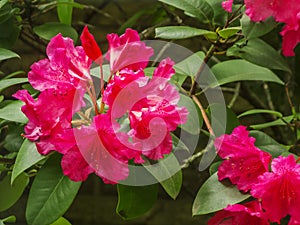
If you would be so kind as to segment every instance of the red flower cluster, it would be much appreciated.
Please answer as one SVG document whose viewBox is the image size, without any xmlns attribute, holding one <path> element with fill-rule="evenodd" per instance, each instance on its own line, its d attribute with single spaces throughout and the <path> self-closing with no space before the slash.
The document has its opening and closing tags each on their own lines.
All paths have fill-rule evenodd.
<svg viewBox="0 0 300 225">
<path fill-rule="evenodd" d="M 246 13 L 252 21 L 258 22 L 266 19 L 271 16 L 278 22 L 284 23 L 285 25 L 283 29 L 280 34 L 281 34 L 283 38 L 282 48 L 284 56 L 294 56 L 294 52 L 293 50 L 300 41 L 300 4 L 299 0 L 245 0 L 244 2 L 246 6 Z M 227 0 L 222 2 L 222 6 L 226 11 L 231 12 L 232 8 L 233 0 Z"/>
<path fill-rule="evenodd" d="M 92 35 L 86 27 L 81 35 L 82 46 L 75 47 L 72 40 L 59 34 L 52 39 L 47 48 L 47 58 L 33 64 L 28 75 L 30 84 L 41 93 L 36 100 L 25 90 L 19 91 L 13 96 L 25 102 L 22 111 L 30 119 L 25 128 L 24 137 L 35 142 L 38 150 L 42 154 L 47 154 L 52 151 L 56 151 L 64 155 L 61 163 L 64 174 L 74 181 L 84 181 L 90 173 L 95 173 L 108 183 L 116 183 L 127 178 L 129 173 L 128 164 L 130 159 L 137 163 L 143 163 L 146 157 L 155 160 L 160 159 L 172 151 L 172 141 L 170 132 L 175 130 L 178 125 L 186 122 L 188 112 L 185 108 L 176 106 L 180 97 L 177 89 L 168 82 L 171 77 L 175 72 L 173 68 L 174 62 L 168 58 L 162 61 L 154 71 L 152 79 L 145 76 L 144 71 L 153 52 L 152 48 L 147 46 L 140 40 L 137 32 L 131 29 L 127 29 L 124 35 L 109 34 L 107 38 L 109 42 L 109 50 L 106 57 L 110 64 L 111 76 L 108 82 L 106 89 L 102 90 L 102 101 L 99 109 L 92 79 L 90 75 L 90 67 L 93 59 L 101 68 L 103 62 L 102 53 Z M 129 121 L 127 130 L 121 129 L 120 119 Z M 91 118 L 81 110 L 88 111 L 94 108 L 95 115 Z"/>
<path fill-rule="evenodd" d="M 280 223 L 280 220 L 289 215 L 291 217 L 289 225 L 294 225 L 299 224 L 300 218 L 300 204 L 300 193 L 299 189 L 300 185 L 300 164 L 297 163 L 293 154 L 286 157 L 279 156 L 271 161 L 271 171 L 269 172 L 269 166 L 271 159 L 271 155 L 261 150 L 254 146 L 255 138 L 247 136 L 250 134 L 245 127 L 239 126 L 233 130 L 232 134 L 229 135 L 225 134 L 215 140 L 215 145 L 218 153 L 224 160 L 219 167 L 218 172 L 219 180 L 229 178 L 232 183 L 237 185 L 239 190 L 250 193 L 256 200 L 249 202 L 244 205 L 237 204 L 228 206 L 209 220 L 208 225 L 215 225 L 220 224 L 225 225 L 229 224 L 240 225 L 258 224 L 263 225 L 269 224 L 269 221 Z"/>
</svg>

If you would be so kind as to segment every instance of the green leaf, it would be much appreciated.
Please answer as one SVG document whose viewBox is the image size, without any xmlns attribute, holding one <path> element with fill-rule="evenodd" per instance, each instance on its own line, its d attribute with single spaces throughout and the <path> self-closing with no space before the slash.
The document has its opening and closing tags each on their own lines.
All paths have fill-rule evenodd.
<svg viewBox="0 0 300 225">
<path fill-rule="evenodd" d="M 76 42 L 78 38 L 78 35 L 76 30 L 72 27 L 68 25 L 62 23 L 52 22 L 48 22 L 50 23 L 45 23 L 39 26 L 34 27 L 33 31 L 39 36 L 44 39 L 47 40 L 52 40 L 50 39 L 60 33 L 65 37 L 69 37 L 75 41 L 73 42 Z"/>
<path fill-rule="evenodd" d="M 218 103 L 214 103 L 209 105 L 208 110 L 208 114 L 209 116 L 211 121 L 215 121 L 212 124 L 215 135 L 219 136 L 225 133 L 224 132 L 228 134 L 232 132 L 232 130 L 240 124 L 235 113 L 224 104 Z"/>
<path fill-rule="evenodd" d="M 274 126 L 283 126 L 281 125 L 285 126 L 293 120 L 294 116 L 293 115 L 289 116 L 283 117 L 274 121 L 263 123 L 260 124 L 250 125 L 251 128 L 258 130 Z"/>
<path fill-rule="evenodd" d="M 244 15 L 241 19 L 242 31 L 246 38 L 246 39 L 250 40 L 251 39 L 260 37 L 268 33 L 275 28 L 277 24 L 272 17 L 270 17 L 267 19 L 261 22 L 255 22 L 251 21 L 249 17 L 246 15 Z"/>
<path fill-rule="evenodd" d="M 20 58 L 20 56 L 12 51 L 8 50 L 9 49 L 0 48 L 0 61 L 5 60 L 12 58 Z"/>
<path fill-rule="evenodd" d="M 6 3 L 10 0 L 0 0 L 0 10 Z"/>
<path fill-rule="evenodd" d="M 1 220 L 4 222 L 13 223 L 17 222 L 16 221 L 16 216 L 12 216 L 14 215 L 7 217 Z"/>
<path fill-rule="evenodd" d="M 61 23 L 68 24 L 66 25 L 71 25 L 72 20 L 72 16 L 73 8 L 72 3 L 74 3 L 74 0 L 57 0 L 57 11 L 58 17 Z"/>
<path fill-rule="evenodd" d="M 207 1 L 212 7 L 214 11 L 214 22 L 222 27 L 226 24 L 227 16 L 228 13 L 223 9 L 222 4 L 223 0 L 211 0 Z"/>
<path fill-rule="evenodd" d="M 229 38 L 233 36 L 241 30 L 241 27 L 228 27 L 230 28 L 226 28 L 218 31 L 218 33 L 221 37 L 225 39 Z"/>
<path fill-rule="evenodd" d="M 238 118 L 249 115 L 258 114 L 260 113 L 271 114 L 281 118 L 282 117 L 284 116 L 280 113 L 280 112 L 272 110 L 264 109 L 252 109 L 250 110 L 249 110 L 239 115 Z"/>
<path fill-rule="evenodd" d="M 9 78 L 11 79 L 6 79 L 0 80 L 0 91 L 4 90 L 6 88 L 14 85 L 28 82 L 28 78 Z"/>
<path fill-rule="evenodd" d="M 248 41 L 242 40 L 238 42 L 233 46 L 227 50 L 227 56 L 236 56 L 244 59 L 255 64 L 265 67 L 270 69 L 281 70 L 291 73 L 291 71 L 286 61 L 285 60 L 278 51 L 277 51 L 271 46 L 262 40 L 260 39 L 252 39 Z"/>
<path fill-rule="evenodd" d="M 8 175 L 0 182 L 0 200 L 1 198 L 0 205 L 0 212 L 1 212 L 13 206 L 22 195 L 25 189 L 29 182 L 29 177 L 24 173 L 22 173 L 15 181 L 13 185 L 11 185 L 10 181 L 11 177 L 12 176 Z"/>
<path fill-rule="evenodd" d="M 20 29 L 16 24 L 14 20 L 14 17 L 11 17 L 4 22 L 0 23 L 0 48 L 3 48 L 8 49 L 12 48 L 15 43 L 18 39 L 20 31 Z"/>
<path fill-rule="evenodd" d="M 199 109 L 192 100 L 192 99 L 185 95 L 181 94 L 180 95 L 180 99 L 177 106 L 184 107 L 188 110 L 189 114 L 188 115 L 187 122 L 184 124 L 180 125 L 180 127 L 190 134 L 196 135 L 200 133 L 201 128 L 203 124 L 203 118 L 201 113 Z"/>
<path fill-rule="evenodd" d="M 3 119 L 10 121 L 21 123 L 25 124 L 26 122 L 27 124 L 28 120 L 21 110 L 21 107 L 25 104 L 21 101 L 13 101 L 11 102 L 2 108 L 0 110 L 0 118 Z"/>
<path fill-rule="evenodd" d="M 213 32 L 208 30 L 200 29 L 192 27 L 186 26 L 167 26 L 165 27 L 159 27 L 155 29 L 156 37 L 155 35 L 156 38 L 169 39 L 184 39 L 199 36 L 203 35 L 207 35 L 212 34 L 210 35 L 216 34 Z"/>
<path fill-rule="evenodd" d="M 208 85 L 213 88 L 218 86 L 232 82 L 241 81 L 245 81 L 245 80 L 249 81 L 253 80 L 258 81 L 265 81 L 274 82 L 279 84 L 284 85 L 284 84 L 272 71 L 268 69 L 251 63 L 244 60 L 230 60 L 219 63 L 215 64 L 211 69 L 217 81 L 213 81 Z"/>
<path fill-rule="evenodd" d="M 118 192 L 118 204 L 116 210 L 119 215 L 124 219 L 132 219 L 140 216 L 144 214 L 150 210 L 153 206 L 155 203 L 157 199 L 158 189 L 158 184 L 156 184 L 145 186 L 130 186 L 118 184 L 117 186 Z"/>
<path fill-rule="evenodd" d="M 185 80 L 187 76 L 193 77 L 196 75 L 205 56 L 204 52 L 200 51 L 199 51 L 190 56 L 189 57 L 174 65 L 174 70 L 175 68 L 176 73 L 173 77 L 172 75 L 172 79 L 180 85 L 182 85 Z"/>
<path fill-rule="evenodd" d="M 202 186 L 197 194 L 193 204 L 193 215 L 202 215 L 218 211 L 224 208 L 229 204 L 235 204 L 240 202 L 250 197 L 250 194 L 243 194 L 237 189 L 235 185 L 230 184 L 226 185 L 218 181 L 217 172 L 208 179 L 206 181 Z"/>
<path fill-rule="evenodd" d="M 72 225 L 68 220 L 63 217 L 60 217 L 58 220 L 51 224 L 49 225 Z"/>
<path fill-rule="evenodd" d="M 275 158 L 281 155 L 285 152 L 287 152 L 286 149 L 277 142 L 272 138 L 263 132 L 259 131 L 252 130 L 251 132 L 250 130 L 250 136 L 254 137 L 256 139 L 255 144 L 255 146 L 264 151 L 268 152 Z"/>
<path fill-rule="evenodd" d="M 20 135 L 24 132 L 24 128 L 23 125 L 18 124 L 14 123 L 9 123 L 8 126 L 8 132 L 4 140 L 4 148 L 10 152 L 18 152 L 23 142 L 23 137 Z"/>
<path fill-rule="evenodd" d="M 16 158 L 16 160 L 13 169 L 11 179 L 11 183 L 13 184 L 16 178 L 23 172 L 27 169 L 34 165 L 40 161 L 46 158 L 46 157 L 38 153 L 35 143 L 31 142 L 27 139 L 25 139 Z"/>
<path fill-rule="evenodd" d="M 181 168 L 177 159 L 174 154 L 171 153 L 170 155 L 163 159 L 158 161 L 159 162 L 155 164 L 150 166 L 144 165 L 147 170 L 153 175 L 162 186 L 167 193 L 174 199 L 176 199 L 176 198 L 180 192 L 182 184 L 182 175 Z"/>
<path fill-rule="evenodd" d="M 63 215 L 72 203 L 80 187 L 81 182 L 75 182 L 71 181 L 68 177 L 64 176 L 61 169 L 61 156 L 57 154 L 53 154 L 47 161 L 39 171 L 33 182 L 32 186 L 30 190 L 26 210 L 26 219 L 28 224 L 35 225 L 45 225 L 50 224 L 54 222 Z"/>
<path fill-rule="evenodd" d="M 172 6 L 179 9 L 183 10 L 186 15 L 197 18 L 200 21 L 204 23 L 210 23 L 214 15 L 214 12 L 212 7 L 204 0 L 159 0 L 159 1 Z"/>
<path fill-rule="evenodd" d="M 209 168 L 209 173 L 211 177 L 214 173 L 216 173 L 217 172 L 219 167 L 222 162 L 223 161 L 216 161 L 218 162 L 214 162 Z"/>
</svg>

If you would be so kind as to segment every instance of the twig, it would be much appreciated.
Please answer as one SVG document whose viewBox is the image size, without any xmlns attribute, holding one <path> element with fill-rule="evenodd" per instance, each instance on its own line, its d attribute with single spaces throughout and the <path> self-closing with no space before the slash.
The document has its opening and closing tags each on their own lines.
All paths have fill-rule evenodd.
<svg viewBox="0 0 300 225">
<path fill-rule="evenodd" d="M 241 85 L 239 81 L 236 85 L 236 88 L 235 88 L 233 97 L 228 105 L 228 108 L 232 108 L 232 107 L 236 101 L 238 96 L 239 96 L 240 88 Z"/>
<path fill-rule="evenodd" d="M 197 84 L 197 80 L 198 80 L 206 65 L 209 60 L 213 55 L 216 49 L 214 45 L 211 45 L 204 59 L 203 60 L 203 61 L 200 66 L 199 69 L 196 74 L 194 80 L 196 82 L 192 82 L 191 88 L 190 91 L 190 96 L 194 95 Z"/>
<path fill-rule="evenodd" d="M 272 99 L 270 92 L 270 91 L 269 87 L 267 83 L 264 83 L 263 86 L 267 99 L 268 105 L 271 110 L 275 110 L 275 109 Z"/>
<path fill-rule="evenodd" d="M 214 137 L 215 135 L 210 122 L 206 113 L 202 105 L 198 99 L 195 95 L 192 95 L 192 98 L 195 102 L 199 108 L 201 112 L 203 119 L 210 134 L 211 135 Z"/>
</svg>

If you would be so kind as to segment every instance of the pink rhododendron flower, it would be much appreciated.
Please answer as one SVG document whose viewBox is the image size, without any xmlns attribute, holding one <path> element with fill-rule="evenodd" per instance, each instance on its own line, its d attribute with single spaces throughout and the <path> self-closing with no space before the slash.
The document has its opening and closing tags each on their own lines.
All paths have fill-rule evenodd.
<svg viewBox="0 0 300 225">
<path fill-rule="evenodd" d="M 28 74 L 28 78 L 31 85 L 36 89 L 40 91 L 43 91 L 47 89 L 53 89 L 63 93 L 67 92 L 74 89 L 81 89 L 85 90 L 88 84 L 87 80 L 90 80 L 89 69 L 91 64 L 91 60 L 89 58 L 86 54 L 81 46 L 74 47 L 73 40 L 69 38 L 65 38 L 60 34 L 59 34 L 52 38 L 47 47 L 47 53 L 48 57 L 47 59 L 43 59 L 35 63 L 31 66 L 31 70 Z"/>
<path fill-rule="evenodd" d="M 271 222 L 275 222 L 280 223 L 280 220 L 289 214 L 294 221 L 300 221 L 300 189 L 299 191 L 300 183 L 300 165 L 296 161 L 293 155 L 289 155 L 288 157 L 284 157 L 280 156 L 274 159 L 271 164 L 272 172 L 267 172 L 259 177 L 259 182 L 252 187 L 251 194 L 256 198 L 261 199 L 263 209 L 268 213 L 268 216 Z"/>
<path fill-rule="evenodd" d="M 70 179 L 76 182 L 79 181 L 83 181 L 87 179 L 89 174 L 93 173 L 94 172 L 93 168 L 89 165 L 83 157 L 77 146 L 75 146 L 72 148 L 64 154 L 61 163 L 61 165 L 64 175 L 68 176 Z"/>
<path fill-rule="evenodd" d="M 73 95 L 66 95 L 64 96 L 53 94 L 53 90 L 46 90 L 41 93 L 36 101 L 32 97 L 26 90 L 21 90 L 16 93 L 13 96 L 18 99 L 25 102 L 25 105 L 21 108 L 23 113 L 28 117 L 29 121 L 25 127 L 25 137 L 32 141 L 36 142 L 37 147 L 38 151 L 42 154 L 47 154 L 51 151 L 56 149 L 55 144 L 64 141 L 64 137 L 60 135 L 64 133 L 64 129 L 71 128 L 72 110 L 72 106 L 66 107 L 72 99 L 73 101 Z"/>
<path fill-rule="evenodd" d="M 300 225 L 300 220 L 295 220 L 294 218 L 290 218 L 288 225 Z"/>
<path fill-rule="evenodd" d="M 228 12 L 232 12 L 233 0 L 227 0 L 222 2 L 222 7 Z"/>
<path fill-rule="evenodd" d="M 143 69 L 147 66 L 149 59 L 153 54 L 153 49 L 150 47 L 146 47 L 145 43 L 141 42 L 137 31 L 128 28 L 123 35 L 119 36 L 116 34 L 111 34 L 107 35 L 107 39 L 109 43 L 109 50 L 106 57 L 110 62 L 110 67 L 112 72 L 114 73 L 124 68 L 128 68 L 128 69 L 136 71 L 136 70 Z"/>
<path fill-rule="evenodd" d="M 242 205 L 241 204 L 229 205 L 224 209 L 216 213 L 214 217 L 213 217 L 208 221 L 208 225 L 269 225 L 269 223 L 265 213 L 262 210 L 260 203 L 256 200 L 249 202 Z"/>
<path fill-rule="evenodd" d="M 238 126 L 233 130 L 232 134 L 228 135 L 228 134 L 223 135 L 215 140 L 215 146 L 217 150 L 218 155 L 224 160 L 219 167 L 218 174 L 219 180 L 222 180 L 228 177 L 232 183 L 237 185 L 239 189 L 246 192 L 250 190 L 253 185 L 258 181 L 258 177 L 268 170 L 268 166 L 271 159 L 271 155 L 270 154 L 259 149 L 254 145 L 255 140 L 253 137 L 249 137 L 249 133 L 244 126 Z"/>
<path fill-rule="evenodd" d="M 88 26 L 85 26 L 81 36 L 80 37 L 81 43 L 82 41 L 82 46 L 84 50 L 88 57 L 89 57 L 94 61 L 99 64 L 102 64 L 103 59 L 102 58 L 102 54 L 101 50 L 95 40 L 94 37 L 89 31 L 87 27 Z"/>
<path fill-rule="evenodd" d="M 276 21 L 284 23 L 285 25 L 281 33 L 283 39 L 282 48 L 284 56 L 294 56 L 294 51 L 293 51 L 296 46 L 300 41 L 300 7 L 299 0 L 290 0 L 286 1 L 280 0 L 245 0 L 246 9 L 246 13 L 250 18 L 253 21 L 257 22 L 265 20 L 269 17 L 273 16 Z"/>
</svg>

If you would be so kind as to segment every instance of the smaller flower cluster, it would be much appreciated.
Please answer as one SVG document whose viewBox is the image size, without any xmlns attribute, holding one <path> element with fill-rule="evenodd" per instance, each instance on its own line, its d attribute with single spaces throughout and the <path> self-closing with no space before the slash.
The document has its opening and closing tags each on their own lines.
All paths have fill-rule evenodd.
<svg viewBox="0 0 300 225">
<path fill-rule="evenodd" d="M 256 22 L 263 21 L 269 17 L 273 16 L 276 21 L 286 24 L 280 34 L 282 35 L 283 39 L 282 46 L 283 54 L 286 56 L 294 56 L 294 49 L 300 41 L 300 5 L 299 0 L 246 0 L 244 1 L 246 8 L 246 13 L 252 21 Z M 232 8 L 233 0 L 227 0 L 222 2 L 222 6 L 226 11 L 231 12 Z"/>
<path fill-rule="evenodd" d="M 229 224 L 261 225 L 266 225 L 270 222 L 275 222 L 280 224 L 280 220 L 289 215 L 290 217 L 289 225 L 295 225 L 300 224 L 300 189 L 300 165 L 292 154 L 286 157 L 280 156 L 273 159 L 270 154 L 261 150 L 254 145 L 255 140 L 253 137 L 249 137 L 249 133 L 244 126 L 237 126 L 230 135 L 226 134 L 221 136 L 215 140 L 215 145 L 218 155 L 224 160 L 219 167 L 218 172 L 218 176 L 220 181 L 227 178 L 243 192 L 249 192 L 255 199 L 243 205 L 239 204 L 229 205 L 224 209 L 216 213 L 214 217 L 209 220 L 208 225 L 225 225 Z M 271 162 L 271 171 L 269 171 L 269 165 Z"/>
<path fill-rule="evenodd" d="M 138 164 L 143 163 L 146 157 L 153 160 L 161 159 L 172 151 L 172 140 L 170 132 L 175 130 L 178 125 L 186 122 L 188 113 L 186 108 L 177 106 L 180 96 L 176 88 L 168 82 L 175 72 L 173 68 L 174 62 L 169 58 L 162 60 L 155 70 L 151 79 L 145 75 L 144 71 L 150 58 L 153 54 L 153 49 L 141 42 L 138 34 L 135 30 L 127 29 L 124 35 L 108 34 L 109 49 L 106 58 L 110 64 L 110 77 L 104 89 L 102 64 L 103 62 L 102 53 L 91 33 L 85 28 L 81 36 L 82 46 L 75 47 L 72 40 L 59 34 L 52 39 L 47 47 L 47 58 L 34 63 L 31 67 L 28 77 L 30 84 L 41 93 L 36 100 L 25 90 L 18 91 L 14 97 L 26 103 L 21 109 L 29 120 L 25 128 L 24 137 L 35 143 L 40 154 L 47 155 L 53 150 L 63 154 L 61 165 L 64 174 L 74 181 L 84 181 L 90 173 L 94 173 L 108 183 L 116 183 L 127 178 L 129 174 L 128 164 L 130 160 Z M 99 109 L 93 80 L 90 74 L 90 68 L 93 61 L 100 66 L 99 70 L 101 75 L 101 104 Z M 126 131 L 122 130 L 120 120 L 126 120 L 130 122 Z M 88 113 L 94 108 L 94 115 Z M 76 124 L 79 120 L 80 124 Z"/>
</svg>

